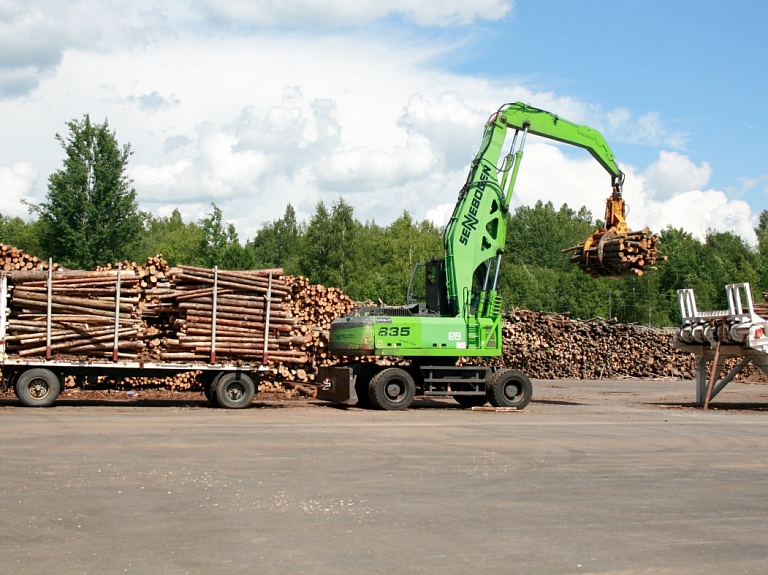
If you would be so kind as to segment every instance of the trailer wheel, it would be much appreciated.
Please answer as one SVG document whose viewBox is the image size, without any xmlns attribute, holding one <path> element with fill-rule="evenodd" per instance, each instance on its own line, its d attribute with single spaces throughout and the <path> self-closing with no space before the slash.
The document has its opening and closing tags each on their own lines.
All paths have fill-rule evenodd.
<svg viewBox="0 0 768 575">
<path fill-rule="evenodd" d="M 58 377 L 50 370 L 43 368 L 34 368 L 25 371 L 16 379 L 15 390 L 18 398 L 24 406 L 31 407 L 46 407 L 53 404 L 60 392 L 60 382 Z"/>
<path fill-rule="evenodd" d="M 386 410 L 406 410 L 412 402 L 415 394 L 415 383 L 413 377 L 405 370 L 398 368 L 387 368 L 375 374 L 371 379 L 369 385 L 369 395 L 371 400 L 376 407 Z"/>
<path fill-rule="evenodd" d="M 517 370 L 505 369 L 491 374 L 487 382 L 487 400 L 495 407 L 506 407 L 511 408 L 524 409 L 532 398 L 532 386 L 528 377 L 523 373 Z"/>
<path fill-rule="evenodd" d="M 454 395 L 453 397 L 463 408 L 467 408 L 478 407 L 486 404 L 489 401 L 485 395 Z"/>
<path fill-rule="evenodd" d="M 249 406 L 254 398 L 256 389 L 253 381 L 246 373 L 232 372 L 221 376 L 216 384 L 213 393 L 219 406 L 231 409 L 236 409 L 245 408 Z"/>
</svg>

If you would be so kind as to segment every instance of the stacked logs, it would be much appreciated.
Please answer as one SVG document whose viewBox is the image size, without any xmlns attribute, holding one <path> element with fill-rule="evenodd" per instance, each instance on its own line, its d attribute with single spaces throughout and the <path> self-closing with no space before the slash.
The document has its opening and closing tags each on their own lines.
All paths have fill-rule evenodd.
<svg viewBox="0 0 768 575">
<path fill-rule="evenodd" d="M 302 383 L 313 382 L 319 366 L 336 364 L 340 360 L 328 352 L 330 325 L 333 320 L 351 312 L 356 303 L 340 289 L 319 284 L 311 284 L 307 278 L 300 276 L 286 276 L 286 285 L 290 286 L 291 294 L 289 306 L 290 313 L 297 322 L 295 331 L 308 339 L 305 346 L 306 358 L 302 364 L 276 366 L 274 380 L 265 379 L 263 384 L 268 390 L 281 388 L 283 381 L 292 387 Z"/>
<path fill-rule="evenodd" d="M 165 351 L 159 355 L 162 360 L 207 360 L 222 356 L 232 360 L 258 361 L 263 360 L 281 363 L 305 363 L 308 355 L 299 348 L 307 344 L 307 338 L 296 331 L 297 320 L 291 316 L 288 305 L 291 289 L 282 277 L 282 270 L 218 271 L 216 278 L 213 270 L 188 266 L 170 269 L 169 277 L 173 286 L 170 311 L 174 313 L 172 325 L 177 337 L 165 339 Z M 215 345 L 213 345 L 214 325 L 214 281 L 217 285 L 216 302 Z M 168 314 L 168 309 L 154 307 L 152 311 Z M 267 315 L 269 320 L 268 334 L 264 335 L 267 328 Z"/>
<path fill-rule="evenodd" d="M 324 330 L 328 330 L 332 321 L 337 318 L 350 312 L 356 306 L 355 302 L 340 289 L 332 287 L 328 287 L 318 284 L 312 285 L 307 278 L 300 276 L 286 276 L 286 284 L 290 286 L 291 294 L 291 301 L 290 308 L 293 315 L 301 324 Z"/>
<path fill-rule="evenodd" d="M 113 356 L 116 305 L 115 300 L 117 272 L 60 271 L 52 273 L 51 290 L 51 346 L 47 346 L 48 290 L 48 271 L 11 271 L 11 297 L 6 340 L 8 353 L 23 356 L 55 355 L 92 356 Z M 144 349 L 145 326 L 141 320 L 138 306 L 141 293 L 138 273 L 127 272 L 121 275 L 121 295 L 117 320 L 121 358 L 137 358 L 136 353 Z"/>
<path fill-rule="evenodd" d="M 758 301 L 753 303 L 753 308 L 756 314 L 765 319 L 768 319 L 768 291 L 763 294 L 763 301 L 761 302 Z"/>
<path fill-rule="evenodd" d="M 199 372 L 184 372 L 163 378 L 143 377 L 138 377 L 124 378 L 121 382 L 121 387 L 133 389 L 153 389 L 158 387 L 174 391 L 182 391 L 199 390 L 203 388 L 197 378 Z"/>
<path fill-rule="evenodd" d="M 22 249 L 9 245 L 0 243 L 0 271 L 4 271 L 8 272 L 12 271 L 31 270 L 42 270 L 47 269 L 47 263 L 32 255 L 26 253 Z"/>
<path fill-rule="evenodd" d="M 104 266 L 96 266 L 95 271 L 109 271 L 118 269 L 136 271 L 140 277 L 140 287 L 144 290 L 152 289 L 156 287 L 160 284 L 166 283 L 166 276 L 169 266 L 161 253 L 154 256 L 149 256 L 146 260 L 144 264 L 140 265 L 135 262 L 129 260 L 125 260 L 114 264 L 108 263 Z"/>
<path fill-rule="evenodd" d="M 315 373 L 317 365 L 326 365 L 337 362 L 328 352 L 330 326 L 333 320 L 350 313 L 357 304 L 340 289 L 332 287 L 326 287 L 320 284 L 310 284 L 306 277 L 298 276 L 294 277 L 288 276 L 285 282 L 290 286 L 291 292 L 290 308 L 291 314 L 298 322 L 300 331 L 306 334 L 310 343 L 306 347 L 310 360 L 303 368 L 306 372 Z"/>
<path fill-rule="evenodd" d="M 570 262 L 578 265 L 583 272 L 594 277 L 613 277 L 621 275 L 632 275 L 641 276 L 647 271 L 655 270 L 657 262 L 667 258 L 658 254 L 657 246 L 658 236 L 650 234 L 647 228 L 639 232 L 629 232 L 622 234 L 616 234 L 609 231 L 593 235 L 590 239 L 590 246 L 585 248 L 586 242 L 577 245 L 563 250 L 563 253 L 576 252 L 570 258 Z"/>
<path fill-rule="evenodd" d="M 531 377 L 549 379 L 598 379 L 627 377 L 642 378 L 672 377 L 677 378 L 693 378 L 695 373 L 694 356 L 672 348 L 673 329 L 659 329 L 630 324 L 619 324 L 598 318 L 585 321 L 571 318 L 562 314 L 546 314 L 517 308 L 505 317 L 503 322 L 504 356 L 490 362 L 522 370 Z"/>
<path fill-rule="evenodd" d="M 121 283 L 118 317 L 119 358 L 171 361 L 227 362 L 285 364 L 304 364 L 309 361 L 305 348 L 311 338 L 311 331 L 299 327 L 289 308 L 291 289 L 282 277 L 282 270 L 218 271 L 215 341 L 213 346 L 213 312 L 214 270 L 184 266 L 165 272 L 161 262 L 149 262 L 145 267 L 124 261 L 126 270 L 77 271 L 53 272 L 51 286 L 51 346 L 47 345 L 48 292 L 46 271 L 15 271 L 10 274 L 10 311 L 8 323 L 7 352 L 15 355 L 78 358 L 114 356 L 115 304 L 118 272 Z"/>
</svg>

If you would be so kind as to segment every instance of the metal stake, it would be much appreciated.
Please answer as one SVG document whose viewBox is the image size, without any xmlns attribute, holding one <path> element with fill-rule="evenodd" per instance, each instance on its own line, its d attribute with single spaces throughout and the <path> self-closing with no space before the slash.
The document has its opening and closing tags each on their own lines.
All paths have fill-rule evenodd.
<svg viewBox="0 0 768 575">
<path fill-rule="evenodd" d="M 5 356 L 6 340 L 5 342 L 7 326 L 6 328 L 7 294 L 8 292 L 7 287 L 8 279 L 6 274 L 3 271 L 0 275 L 0 361 L 4 360 Z"/>
<path fill-rule="evenodd" d="M 262 361 L 263 365 L 267 365 L 268 361 L 268 343 L 270 323 L 271 300 L 272 290 L 272 281 L 273 275 L 270 269 L 268 288 L 266 298 L 266 312 L 264 336 L 263 356 Z"/>
<path fill-rule="evenodd" d="M 48 267 L 47 290 L 47 306 L 46 329 L 46 359 L 51 359 L 51 346 L 52 314 L 52 258 L 49 258 Z"/>
<path fill-rule="evenodd" d="M 118 269 L 116 286 L 115 305 L 114 337 L 113 348 L 113 361 L 117 363 L 119 355 L 118 351 L 119 341 L 119 316 L 121 292 L 121 283 L 122 263 L 118 263 Z"/>
<path fill-rule="evenodd" d="M 217 298 L 218 276 L 218 266 L 214 266 L 214 281 L 212 297 L 212 324 L 211 341 L 210 364 L 216 364 L 216 334 L 217 312 Z"/>
</svg>

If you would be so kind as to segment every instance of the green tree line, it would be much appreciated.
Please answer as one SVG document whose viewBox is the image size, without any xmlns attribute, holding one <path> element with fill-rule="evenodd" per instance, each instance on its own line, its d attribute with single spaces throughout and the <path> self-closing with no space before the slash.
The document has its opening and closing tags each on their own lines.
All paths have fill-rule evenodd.
<svg viewBox="0 0 768 575">
<path fill-rule="evenodd" d="M 381 300 L 392 305 L 404 304 L 412 265 L 443 254 L 442 230 L 426 220 L 417 222 L 407 210 L 389 225 L 358 221 L 351 206 L 342 197 L 329 206 L 320 201 L 308 221 L 298 221 L 293 207 L 288 204 L 282 217 L 263 225 L 252 239 L 241 241 L 233 225 L 226 222 L 223 211 L 213 203 L 211 213 L 197 221 L 185 221 L 178 209 L 165 218 L 140 211 L 126 168 L 131 152 L 130 145 L 120 146 L 108 123 L 94 124 L 88 116 L 68 123 L 69 134 L 56 137 L 66 153 L 63 167 L 50 176 L 45 202 L 30 206 L 31 221 L 0 215 L 0 240 L 43 258 L 51 257 L 69 268 L 84 269 L 123 259 L 139 261 L 160 252 L 171 265 L 184 264 L 232 269 L 283 268 L 287 274 L 304 275 L 314 282 L 339 287 L 356 300 Z M 599 224 L 586 208 L 556 207 L 539 201 L 535 206 L 521 206 L 508 216 L 508 231 L 499 289 L 506 306 L 553 312 L 569 312 L 576 317 L 615 317 L 620 321 L 664 326 L 680 322 L 676 290 L 685 287 L 695 288 L 699 309 L 727 308 L 724 287 L 727 283 L 750 281 L 757 300 L 768 287 L 768 210 L 761 214 L 753 247 L 731 232 L 709 232 L 703 242 L 682 230 L 669 227 L 660 232 L 659 250 L 668 257 L 655 272 L 641 276 L 594 279 L 582 273 L 561 251 L 586 239 Z"/>
</svg>

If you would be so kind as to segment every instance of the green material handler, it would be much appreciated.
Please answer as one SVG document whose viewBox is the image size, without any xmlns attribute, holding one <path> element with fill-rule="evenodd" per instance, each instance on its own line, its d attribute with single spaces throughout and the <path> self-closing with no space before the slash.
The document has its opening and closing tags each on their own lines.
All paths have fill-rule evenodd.
<svg viewBox="0 0 768 575">
<path fill-rule="evenodd" d="M 444 235 L 445 256 L 415 266 L 409 287 L 406 306 L 364 306 L 332 322 L 330 334 L 330 352 L 348 361 L 339 365 L 321 368 L 318 377 L 318 399 L 392 410 L 407 409 L 415 395 L 434 396 L 451 396 L 463 407 L 479 406 L 489 402 L 494 406 L 523 409 L 532 398 L 530 378 L 518 370 L 457 362 L 458 358 L 498 357 L 502 355 L 502 302 L 497 292 L 501 259 L 505 247 L 509 208 L 527 135 L 533 134 L 586 149 L 610 173 L 612 190 L 606 209 L 606 228 L 599 230 L 581 246 L 588 246 L 607 233 L 614 238 L 627 231 L 621 194 L 624 175 L 615 162 L 613 154 L 601 135 L 591 128 L 574 124 L 548 112 L 518 102 L 501 107 L 486 123 L 481 147 L 474 159 Z M 398 358 L 397 366 L 382 366 L 372 362 L 370 356 Z M 510 129 L 515 131 L 509 154 L 502 158 L 504 142 Z"/>
</svg>

